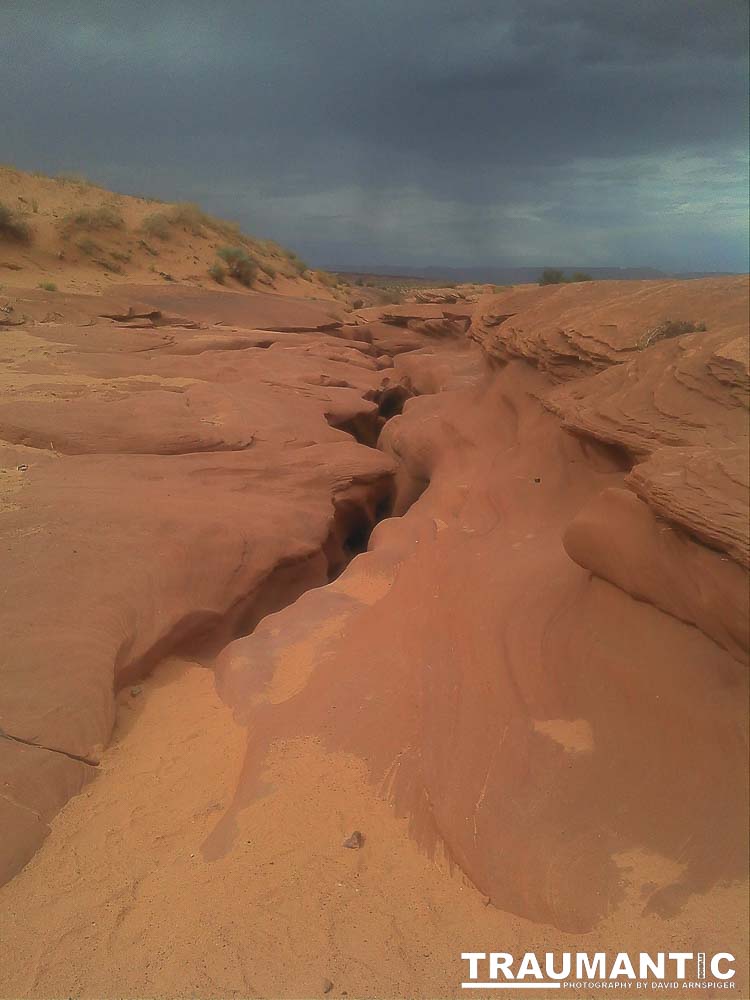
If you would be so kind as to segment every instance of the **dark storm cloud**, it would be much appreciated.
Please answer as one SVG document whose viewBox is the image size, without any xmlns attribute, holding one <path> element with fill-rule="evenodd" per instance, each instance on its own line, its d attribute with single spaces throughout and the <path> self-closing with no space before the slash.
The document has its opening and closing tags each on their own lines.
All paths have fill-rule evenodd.
<svg viewBox="0 0 750 1000">
<path fill-rule="evenodd" d="M 690 268 L 745 268 L 747 8 L 745 0 L 597 0 L 451 0 L 217 0 L 213 3 L 28 1 L 0 4 L 0 99 L 2 106 L 3 160 L 50 171 L 78 169 L 111 186 L 171 198 L 191 198 L 298 248 L 319 262 L 469 263 L 498 261 L 648 264 Z"/>
</svg>

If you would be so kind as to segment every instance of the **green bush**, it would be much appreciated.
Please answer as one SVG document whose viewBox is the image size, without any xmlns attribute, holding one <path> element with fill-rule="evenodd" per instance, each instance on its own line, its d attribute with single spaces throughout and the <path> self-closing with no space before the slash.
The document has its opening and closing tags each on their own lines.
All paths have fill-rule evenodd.
<svg viewBox="0 0 750 1000">
<path fill-rule="evenodd" d="M 235 222 L 220 219 L 207 213 L 194 203 L 180 203 L 174 207 L 168 217 L 168 221 L 172 224 L 181 226 L 189 231 L 193 236 L 206 236 L 205 229 L 215 232 L 227 239 L 239 242 L 248 240 L 242 233 L 239 225 Z"/>
<path fill-rule="evenodd" d="M 226 269 L 216 261 L 209 269 L 208 273 L 213 280 L 220 284 L 224 284 L 226 279 Z"/>
<path fill-rule="evenodd" d="M 32 230 L 26 221 L 15 211 L 4 204 L 0 202 L 0 239 L 3 239 L 19 243 L 30 243 L 32 236 Z"/>
<path fill-rule="evenodd" d="M 562 270 L 547 268 L 543 272 L 539 280 L 539 285 L 548 285 L 566 283 L 575 283 L 593 280 L 591 276 L 583 272 L 575 272 L 571 277 L 567 277 Z"/>
<path fill-rule="evenodd" d="M 55 283 L 51 282 L 42 282 L 37 286 L 41 289 L 51 292 L 57 291 L 57 287 Z"/>
<path fill-rule="evenodd" d="M 564 283 L 565 281 L 564 271 L 551 268 L 546 268 L 543 272 L 539 280 L 539 285 L 548 285 Z"/>
<path fill-rule="evenodd" d="M 249 288 L 257 274 L 258 264 L 242 247 L 232 246 L 218 248 L 217 254 L 227 265 L 230 276 Z"/>
<path fill-rule="evenodd" d="M 93 231 L 107 229 L 119 229 L 124 227 L 124 221 L 122 216 L 113 206 L 104 204 L 94 209 L 82 209 L 69 214 L 63 219 L 62 224 L 65 230 L 81 229 Z"/>
<path fill-rule="evenodd" d="M 150 214 L 144 218 L 141 224 L 141 230 L 145 235 L 163 240 L 169 240 L 171 232 L 171 224 L 170 220 L 166 214 L 162 212 L 156 212 Z"/>
<path fill-rule="evenodd" d="M 267 240 L 258 240 L 256 243 L 258 250 L 268 256 L 279 259 L 284 257 L 285 253 L 281 247 L 278 244 L 271 240 L 265 239 Z"/>
<path fill-rule="evenodd" d="M 180 203 L 169 214 L 168 219 L 168 223 L 181 226 L 189 231 L 193 236 L 205 236 L 203 226 L 208 222 L 209 218 L 197 205 L 190 203 Z"/>
</svg>

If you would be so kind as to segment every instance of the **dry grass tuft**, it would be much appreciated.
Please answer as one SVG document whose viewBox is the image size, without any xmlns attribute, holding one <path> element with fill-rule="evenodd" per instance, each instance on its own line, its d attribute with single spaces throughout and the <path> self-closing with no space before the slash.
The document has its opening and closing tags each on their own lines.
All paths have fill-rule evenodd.
<svg viewBox="0 0 750 1000">
<path fill-rule="evenodd" d="M 639 348 L 644 349 L 664 339 L 669 339 L 686 334 L 697 332 L 705 332 L 707 328 L 706 323 L 683 320 L 666 319 L 656 326 L 646 331 L 639 343 Z"/>
<path fill-rule="evenodd" d="M 256 260 L 248 254 L 244 248 L 235 246 L 220 247 L 216 254 L 227 264 L 229 275 L 247 287 L 251 285 L 257 274 L 258 264 Z"/>
<path fill-rule="evenodd" d="M 10 208 L 3 203 L 0 203 L 0 238 L 9 241 L 26 244 L 31 242 L 32 236 L 32 231 L 29 225 L 18 212 Z"/>
<path fill-rule="evenodd" d="M 81 209 L 67 215 L 62 221 L 61 226 L 64 232 L 69 232 L 73 230 L 83 230 L 94 231 L 108 229 L 120 229 L 124 227 L 124 220 L 119 211 L 110 205 L 104 204 L 97 208 L 91 209 Z"/>
</svg>

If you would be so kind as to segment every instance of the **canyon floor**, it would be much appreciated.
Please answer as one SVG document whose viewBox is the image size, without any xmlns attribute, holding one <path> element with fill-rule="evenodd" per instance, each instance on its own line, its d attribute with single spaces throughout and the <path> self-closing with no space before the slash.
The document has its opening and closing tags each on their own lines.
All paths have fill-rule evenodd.
<svg viewBox="0 0 750 1000">
<path fill-rule="evenodd" d="M 391 305 L 363 301 L 269 245 L 252 245 L 269 272 L 249 288 L 204 277 L 222 233 L 170 210 L 164 272 L 149 264 L 155 244 L 141 238 L 147 204 L 120 199 L 121 222 L 95 252 L 69 250 L 68 187 L 37 180 L 39 245 L 3 244 L 0 261 L 9 275 L 0 292 L 0 569 L 2 577 L 0 684 L 0 997 L 429 997 L 462 995 L 463 952 L 704 952 L 736 955 L 735 997 L 750 995 L 747 960 L 748 290 L 746 278 L 415 290 L 413 300 Z M 598 996 L 591 984 L 534 995 Z M 55 287 L 35 287 L 42 267 L 54 269 Z M 621 996 L 661 995 L 621 984 Z"/>
</svg>

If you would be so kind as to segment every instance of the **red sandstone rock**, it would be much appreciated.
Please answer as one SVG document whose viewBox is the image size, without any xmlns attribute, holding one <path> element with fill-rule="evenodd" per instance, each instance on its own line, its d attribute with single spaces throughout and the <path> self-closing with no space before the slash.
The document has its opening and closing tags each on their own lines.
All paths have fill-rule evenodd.
<svg viewBox="0 0 750 1000">
<path fill-rule="evenodd" d="M 747 442 L 744 281 L 713 278 L 704 282 L 601 283 L 517 290 L 480 300 L 470 331 L 473 350 L 453 335 L 470 314 L 431 304 L 361 311 L 346 328 L 311 302 L 284 308 L 167 288 L 144 305 L 206 326 L 132 329 L 93 317 L 89 305 L 60 299 L 60 319 L 10 328 L 3 334 L 12 394 L 0 409 L 4 470 L 0 482 L 8 535 L 3 578 L 11 581 L 0 724 L 13 739 L 2 740 L 4 780 L 14 788 L 2 871 L 12 875 L 42 840 L 51 814 L 89 778 L 113 719 L 112 687 L 140 677 L 166 652 L 184 645 L 205 656 L 236 635 L 217 660 L 221 694 L 248 728 L 247 758 L 234 803 L 203 847 L 208 859 L 232 847 L 235 814 L 262 790 L 265 752 L 279 738 L 311 735 L 332 749 L 357 755 L 426 850 L 440 845 L 496 907 L 572 932 L 586 932 L 614 914 L 633 922 L 633 896 L 676 937 L 685 900 L 746 879 L 746 670 L 747 535 L 740 519 L 748 488 L 740 453 Z M 701 320 L 707 330 L 654 342 L 653 332 L 666 318 Z M 388 398 L 404 410 L 387 424 L 374 452 L 345 434 L 374 443 Z M 736 934 L 739 911 L 724 908 L 727 935 Z"/>
</svg>

